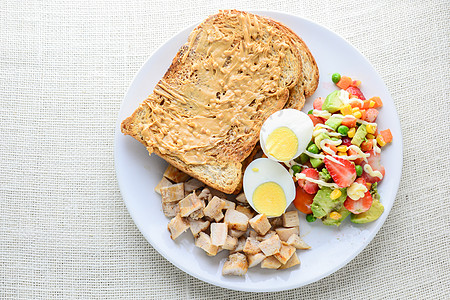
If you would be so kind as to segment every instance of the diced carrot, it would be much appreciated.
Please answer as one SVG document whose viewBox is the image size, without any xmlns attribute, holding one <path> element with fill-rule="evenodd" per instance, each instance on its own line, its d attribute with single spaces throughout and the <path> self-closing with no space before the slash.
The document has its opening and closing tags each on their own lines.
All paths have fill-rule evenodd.
<svg viewBox="0 0 450 300">
<path fill-rule="evenodd" d="M 363 121 L 366 117 L 367 111 L 363 109 L 361 111 L 360 109 L 361 114 L 361 118 Z"/>
<path fill-rule="evenodd" d="M 362 107 L 363 109 L 367 109 L 370 108 L 370 100 L 364 100 L 364 103 Z"/>
<path fill-rule="evenodd" d="M 342 76 L 338 83 L 335 84 L 340 88 L 345 90 L 352 84 L 352 80 L 351 78 L 346 76 Z"/>
<path fill-rule="evenodd" d="M 393 137 L 391 132 L 390 129 L 385 129 L 387 130 L 380 131 L 380 134 L 383 138 L 386 143 L 388 143 L 392 142 Z"/>
<path fill-rule="evenodd" d="M 315 116 L 311 114 L 308 114 L 308 116 L 311 120 L 312 121 L 314 126 L 318 124 L 324 124 L 324 122 L 322 118 Z"/>
<path fill-rule="evenodd" d="M 368 140 L 361 143 L 361 149 L 364 153 L 365 152 L 372 150 L 373 146 L 373 142 L 372 140 Z"/>
<path fill-rule="evenodd" d="M 345 116 L 342 121 L 341 125 L 344 125 L 348 127 L 348 128 L 352 128 L 356 126 L 356 118 L 355 118 L 352 116 Z"/>
<path fill-rule="evenodd" d="M 324 144 L 336 153 L 337 151 L 338 153 L 338 150 L 336 146 L 334 145 L 328 144 Z"/>
<path fill-rule="evenodd" d="M 381 97 L 376 96 L 371 98 L 370 97 L 369 102 L 370 100 L 375 102 L 375 104 L 373 108 L 377 108 L 383 106 L 383 104 L 380 98 Z"/>
</svg>

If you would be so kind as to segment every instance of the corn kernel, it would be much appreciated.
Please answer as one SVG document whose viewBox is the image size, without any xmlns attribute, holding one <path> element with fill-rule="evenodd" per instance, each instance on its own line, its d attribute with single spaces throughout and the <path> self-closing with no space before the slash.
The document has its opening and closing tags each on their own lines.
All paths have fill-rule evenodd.
<svg viewBox="0 0 450 300">
<path fill-rule="evenodd" d="M 339 189 L 335 189 L 331 192 L 330 197 L 333 201 L 334 200 L 338 198 L 342 195 L 342 193 Z"/>
<path fill-rule="evenodd" d="M 337 212 L 334 211 L 330 213 L 330 218 L 334 220 L 338 220 L 343 216 Z"/>
<path fill-rule="evenodd" d="M 353 117 L 354 116 L 358 119 L 360 119 L 362 117 L 362 113 L 359 111 L 357 111 L 353 113 Z"/>
<path fill-rule="evenodd" d="M 352 108 L 350 104 L 345 104 L 347 105 L 342 106 L 340 110 L 343 116 L 344 115 L 351 115 L 352 113 Z"/>
<path fill-rule="evenodd" d="M 375 139 L 375 136 L 372 134 L 367 134 L 366 137 L 368 139 Z"/>
<path fill-rule="evenodd" d="M 347 146 L 343 145 L 339 146 L 338 145 L 337 150 L 341 152 L 346 152 L 347 150 Z"/>
<path fill-rule="evenodd" d="M 374 134 L 376 130 L 376 125 L 368 124 L 367 123 L 366 128 L 367 132 L 371 134 Z"/>
<path fill-rule="evenodd" d="M 345 156 L 348 154 L 345 152 L 337 152 L 337 155 L 340 156 Z"/>
<path fill-rule="evenodd" d="M 352 113 L 357 112 L 355 111 L 359 111 L 359 107 L 353 107 L 352 109 Z"/>
<path fill-rule="evenodd" d="M 376 138 L 377 142 L 380 146 L 381 147 L 385 146 L 386 144 L 386 143 L 381 135 L 378 135 Z"/>
<path fill-rule="evenodd" d="M 348 131 L 347 135 L 349 138 L 353 138 L 355 134 L 356 130 L 354 126 L 353 128 L 352 128 Z"/>
<path fill-rule="evenodd" d="M 376 104 L 375 101 L 371 100 L 370 100 L 369 104 L 369 108 L 373 108 L 375 105 Z"/>
</svg>

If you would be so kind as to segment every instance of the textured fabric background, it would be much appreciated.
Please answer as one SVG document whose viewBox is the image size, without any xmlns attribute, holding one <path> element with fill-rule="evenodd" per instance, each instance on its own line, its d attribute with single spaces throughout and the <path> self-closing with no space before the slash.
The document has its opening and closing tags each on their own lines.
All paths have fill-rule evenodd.
<svg viewBox="0 0 450 300">
<path fill-rule="evenodd" d="M 91 1 L 72 0 L 24 1 L 2 0 L 0 8 L 0 298 L 10 299 L 109 298 L 158 299 L 450 299 L 450 257 L 449 244 L 450 214 L 449 129 L 450 1 L 316 1 L 217 1 L 145 1 L 141 0 Z M 136 228 L 125 207 L 116 181 L 113 158 L 113 141 L 116 118 L 123 96 L 135 73 L 157 47 L 183 28 L 216 12 L 219 8 L 268 9 L 283 11 L 306 17 L 340 34 L 360 50 L 374 66 L 388 86 L 398 110 L 404 138 L 404 166 L 401 184 L 394 206 L 385 224 L 365 250 L 345 267 L 326 278 L 305 287 L 279 293 L 257 294 L 230 291 L 200 281 L 175 268 L 151 247 Z"/>
</svg>

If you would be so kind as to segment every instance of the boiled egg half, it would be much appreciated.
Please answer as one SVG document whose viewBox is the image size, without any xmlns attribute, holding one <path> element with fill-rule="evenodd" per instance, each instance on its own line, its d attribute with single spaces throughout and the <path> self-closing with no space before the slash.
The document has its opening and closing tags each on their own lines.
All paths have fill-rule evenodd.
<svg viewBox="0 0 450 300">
<path fill-rule="evenodd" d="M 271 115 L 264 123 L 260 132 L 260 142 L 263 152 L 269 158 L 281 162 L 287 162 L 297 157 L 302 153 L 303 153 L 311 139 L 314 127 L 312 122 L 308 115 L 296 109 L 283 109 Z"/>
<path fill-rule="evenodd" d="M 265 214 L 269 217 L 276 217 L 282 215 L 295 198 L 295 184 L 291 176 L 284 166 L 273 160 L 266 158 L 260 158 L 251 162 L 245 170 L 243 180 L 243 189 L 248 202 L 254 210 L 261 214 Z"/>
</svg>

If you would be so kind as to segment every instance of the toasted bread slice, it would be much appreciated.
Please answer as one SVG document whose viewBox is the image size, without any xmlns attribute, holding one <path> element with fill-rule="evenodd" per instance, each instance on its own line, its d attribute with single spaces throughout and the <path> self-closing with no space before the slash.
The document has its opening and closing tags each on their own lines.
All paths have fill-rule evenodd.
<svg viewBox="0 0 450 300">
<path fill-rule="evenodd" d="M 191 33 L 186 44 L 179 50 L 170 67 L 151 95 L 139 107 L 133 114 L 122 123 L 122 132 L 132 136 L 144 144 L 150 153 L 155 153 L 182 171 L 204 182 L 209 186 L 227 193 L 236 192 L 242 177 L 242 163 L 251 153 L 258 140 L 261 125 L 269 115 L 283 108 L 288 100 L 289 90 L 295 87 L 302 75 L 302 59 L 291 37 L 274 21 L 248 13 L 232 10 L 220 12 L 208 18 Z"/>
</svg>

